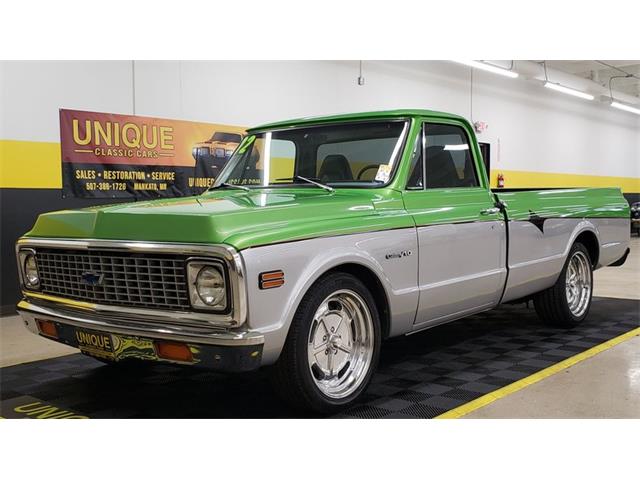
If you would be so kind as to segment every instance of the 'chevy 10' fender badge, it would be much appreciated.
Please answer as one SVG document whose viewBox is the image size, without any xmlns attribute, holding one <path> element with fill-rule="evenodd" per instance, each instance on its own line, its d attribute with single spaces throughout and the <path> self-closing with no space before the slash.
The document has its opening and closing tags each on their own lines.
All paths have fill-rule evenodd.
<svg viewBox="0 0 640 480">
<path fill-rule="evenodd" d="M 385 255 L 385 259 L 397 259 L 410 256 L 412 255 L 412 251 L 408 250 L 404 250 L 400 252 L 389 253 Z"/>
</svg>

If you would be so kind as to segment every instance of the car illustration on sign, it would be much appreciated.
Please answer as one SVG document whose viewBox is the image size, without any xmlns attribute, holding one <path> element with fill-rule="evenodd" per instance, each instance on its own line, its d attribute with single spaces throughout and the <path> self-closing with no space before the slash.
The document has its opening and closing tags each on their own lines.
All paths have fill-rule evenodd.
<svg viewBox="0 0 640 480">
<path fill-rule="evenodd" d="M 205 141 L 197 143 L 193 146 L 192 153 L 196 163 L 195 171 L 197 176 L 212 177 L 216 177 L 223 168 L 235 149 L 242 140 L 242 134 L 233 132 L 215 131 L 211 138 Z"/>
<path fill-rule="evenodd" d="M 471 123 L 456 115 L 424 110 L 396 110 L 284 121 L 251 128 L 209 190 L 198 196 L 44 213 L 16 246 L 23 296 L 17 307 L 29 331 L 75 347 L 109 364 L 127 361 L 171 362 L 236 373 L 267 367 L 279 395 L 299 407 L 327 413 L 347 407 L 362 395 L 375 371 L 384 339 L 420 331 L 510 303 L 532 301 L 541 320 L 559 327 L 570 327 L 583 321 L 590 311 L 594 269 L 624 263 L 629 250 L 630 210 L 619 188 L 491 189 Z"/>
</svg>

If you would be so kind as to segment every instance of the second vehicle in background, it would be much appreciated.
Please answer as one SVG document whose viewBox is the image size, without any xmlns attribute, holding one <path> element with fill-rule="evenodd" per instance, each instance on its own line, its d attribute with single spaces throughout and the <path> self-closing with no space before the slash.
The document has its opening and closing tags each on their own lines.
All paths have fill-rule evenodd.
<svg viewBox="0 0 640 480">
<path fill-rule="evenodd" d="M 636 233 L 640 236 L 640 202 L 635 202 L 631 204 L 630 212 L 631 218 L 631 233 Z"/>
</svg>

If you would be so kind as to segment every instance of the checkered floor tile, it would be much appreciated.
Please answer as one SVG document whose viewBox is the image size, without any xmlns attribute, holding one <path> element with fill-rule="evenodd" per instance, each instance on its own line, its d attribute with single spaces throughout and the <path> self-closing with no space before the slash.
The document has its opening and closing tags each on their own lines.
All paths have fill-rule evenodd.
<svg viewBox="0 0 640 480">
<path fill-rule="evenodd" d="M 341 418 L 431 418 L 640 326 L 640 301 L 595 298 L 588 319 L 580 326 L 569 330 L 547 327 L 538 320 L 533 309 L 522 306 L 507 306 L 410 336 L 390 340 L 384 343 L 379 367 L 371 384 L 359 403 L 337 416 Z M 18 404 L 23 397 L 33 404 L 39 402 L 93 418 L 278 418 L 300 417 L 303 413 L 291 410 L 274 395 L 263 372 L 234 375 L 224 375 L 198 369 L 167 365 L 149 365 L 125 371 L 103 365 L 94 359 L 78 354 L 0 369 L 0 401 L 7 406 Z"/>
</svg>

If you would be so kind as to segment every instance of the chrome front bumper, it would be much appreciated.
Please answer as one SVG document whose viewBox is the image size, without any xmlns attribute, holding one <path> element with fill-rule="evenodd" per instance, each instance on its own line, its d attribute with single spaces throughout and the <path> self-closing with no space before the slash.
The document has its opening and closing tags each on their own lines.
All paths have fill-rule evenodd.
<svg viewBox="0 0 640 480">
<path fill-rule="evenodd" d="M 18 303 L 17 309 L 28 329 L 34 333 L 39 334 L 36 319 L 51 320 L 63 324 L 108 333 L 189 343 L 229 347 L 238 346 L 252 346 L 261 345 L 265 342 L 263 335 L 259 333 L 240 329 L 234 330 L 214 329 L 210 327 L 198 327 L 167 323 L 167 320 L 134 318 L 101 312 L 59 306 L 50 302 L 41 302 L 31 299 L 24 299 Z"/>
</svg>

